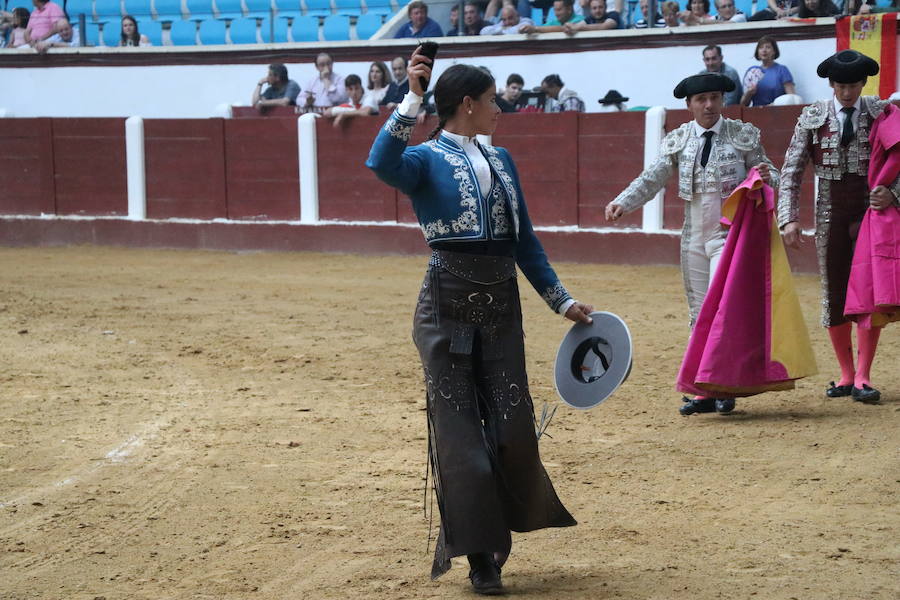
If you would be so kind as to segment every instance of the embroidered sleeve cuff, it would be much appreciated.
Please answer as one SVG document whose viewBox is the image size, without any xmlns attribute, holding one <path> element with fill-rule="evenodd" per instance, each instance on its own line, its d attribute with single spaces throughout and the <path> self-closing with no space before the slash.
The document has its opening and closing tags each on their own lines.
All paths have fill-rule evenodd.
<svg viewBox="0 0 900 600">
<path fill-rule="evenodd" d="M 556 312 L 564 317 L 569 308 L 576 302 L 573 298 L 569 298 L 562 303 Z"/>
<path fill-rule="evenodd" d="M 411 91 L 406 94 L 406 95 L 401 103 L 397 108 L 397 112 L 400 116 L 408 118 L 415 118 L 418 113 L 424 97 L 418 95 Z"/>
<path fill-rule="evenodd" d="M 566 301 L 571 299 L 571 297 L 563 285 L 558 280 L 556 284 L 545 289 L 541 296 L 553 311 L 559 313 L 562 306 Z"/>
</svg>

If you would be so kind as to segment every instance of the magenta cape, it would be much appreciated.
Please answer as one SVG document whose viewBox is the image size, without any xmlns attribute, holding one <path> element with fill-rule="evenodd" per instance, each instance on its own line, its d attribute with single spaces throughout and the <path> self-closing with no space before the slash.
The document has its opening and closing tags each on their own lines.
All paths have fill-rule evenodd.
<svg viewBox="0 0 900 600">
<path fill-rule="evenodd" d="M 774 219 L 774 192 L 753 168 L 745 180 L 722 205 L 722 223 L 731 226 L 718 265 L 690 338 L 676 383 L 678 391 L 704 396 L 736 397 L 749 396 L 767 391 L 793 389 L 794 380 L 817 373 L 808 334 L 795 291 L 784 247 Z"/>
<path fill-rule="evenodd" d="M 880 327 L 890 322 L 900 320 L 900 208 L 894 205 L 882 210 L 868 209 L 861 224 L 854 253 L 845 307 L 845 315 L 865 328 Z M 870 188 L 880 185 L 890 186 L 900 173 L 900 109 L 889 104 L 883 113 L 874 122 L 869 136 L 872 149 L 868 175 Z"/>
</svg>

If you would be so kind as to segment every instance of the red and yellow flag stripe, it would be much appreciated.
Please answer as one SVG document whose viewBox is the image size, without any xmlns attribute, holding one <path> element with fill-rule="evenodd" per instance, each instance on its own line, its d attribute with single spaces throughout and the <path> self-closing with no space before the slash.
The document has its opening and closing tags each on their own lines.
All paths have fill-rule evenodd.
<svg viewBox="0 0 900 600">
<path fill-rule="evenodd" d="M 862 94 L 877 95 L 882 98 L 887 98 L 897 90 L 897 66 L 898 62 L 897 51 L 897 13 L 860 15 L 836 20 L 837 51 L 848 49 L 856 50 L 878 62 L 880 66 L 880 74 L 869 78 Z"/>
</svg>

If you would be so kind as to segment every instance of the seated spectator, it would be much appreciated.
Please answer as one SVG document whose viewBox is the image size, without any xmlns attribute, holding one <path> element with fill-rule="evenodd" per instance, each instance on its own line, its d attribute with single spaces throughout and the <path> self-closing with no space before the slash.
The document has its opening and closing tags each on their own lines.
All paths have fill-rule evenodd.
<svg viewBox="0 0 900 600">
<path fill-rule="evenodd" d="M 531 18 L 521 17 L 516 7 L 511 4 L 506 4 L 501 8 L 499 20 L 495 23 L 487 26 L 482 29 L 480 34 L 483 35 L 518 34 L 523 26 L 534 24 Z"/>
<path fill-rule="evenodd" d="M 748 22 L 780 19 L 788 18 L 796 15 L 799 11 L 798 0 L 767 0 L 767 8 L 758 11 L 748 18 Z"/>
<path fill-rule="evenodd" d="M 11 13 L 5 13 L 7 22 L 10 29 L 7 47 L 14 48 L 24 47 L 29 45 L 26 37 L 26 31 L 29 19 L 29 11 L 23 7 L 15 7 Z"/>
<path fill-rule="evenodd" d="M 57 24 L 60 20 L 66 18 L 63 9 L 57 4 L 51 1 L 39 0 L 33 0 L 34 8 L 30 15 L 26 29 L 26 39 L 31 45 L 45 40 L 55 33 Z"/>
<path fill-rule="evenodd" d="M 358 75 L 353 74 L 346 76 L 345 85 L 348 97 L 348 101 L 335 107 L 326 109 L 324 113 L 324 117 L 332 117 L 334 127 L 339 127 L 341 122 L 360 116 L 370 116 L 378 113 L 377 108 L 363 104 L 364 92 L 361 79 Z"/>
<path fill-rule="evenodd" d="M 682 25 L 681 21 L 679 19 L 679 14 L 680 8 L 677 2 L 673 0 L 668 0 L 660 4 L 660 9 L 665 27 L 678 27 Z"/>
<path fill-rule="evenodd" d="M 394 38 L 403 38 L 441 37 L 444 35 L 442 29 L 435 21 L 428 17 L 428 6 L 423 2 L 419 0 L 414 0 L 407 5 L 407 15 L 410 21 L 399 28 Z"/>
<path fill-rule="evenodd" d="M 482 17 L 479 5 L 473 2 L 466 2 L 464 6 L 462 33 L 455 29 L 448 31 L 447 36 L 456 36 L 460 35 L 473 36 L 479 35 L 482 30 L 489 25 Z"/>
<path fill-rule="evenodd" d="M 274 63 L 269 66 L 267 76 L 260 80 L 254 90 L 252 97 L 252 106 L 262 111 L 268 107 L 277 106 L 290 106 L 295 105 L 297 97 L 300 92 L 300 86 L 294 81 L 289 79 L 287 69 L 282 63 Z M 269 86 L 262 92 L 263 85 Z"/>
<path fill-rule="evenodd" d="M 689 0 L 687 4 L 688 9 L 678 13 L 678 17 L 682 23 L 689 26 L 710 24 L 715 23 L 716 19 L 709 14 L 710 4 L 710 0 Z"/>
<path fill-rule="evenodd" d="M 849 4 L 848 9 L 848 14 L 853 16 L 865 14 L 869 14 L 876 11 L 876 0 L 848 0 Z M 895 1 L 895 8 L 891 9 L 887 6 L 887 10 L 891 12 L 896 11 L 896 0 Z"/>
<path fill-rule="evenodd" d="M 563 26 L 565 32 L 571 35 L 579 31 L 590 31 L 616 29 L 621 27 L 621 18 L 618 12 L 614 11 L 608 13 L 607 8 L 606 0 L 590 0 L 588 7 L 590 13 L 585 18 L 583 22 L 577 23 L 567 23 Z"/>
<path fill-rule="evenodd" d="M 610 90 L 605 96 L 597 101 L 602 106 L 598 112 L 618 112 L 626 110 L 625 103 L 630 99 L 627 97 L 622 97 L 620 93 L 616 90 Z"/>
<path fill-rule="evenodd" d="M 556 74 L 546 76 L 541 84 L 541 90 L 550 98 L 545 106 L 545 112 L 584 112 L 585 108 L 585 104 L 574 90 L 567 89 L 560 77 Z"/>
<path fill-rule="evenodd" d="M 406 94 L 409 92 L 409 86 L 407 70 L 407 59 L 401 55 L 392 60 L 391 67 L 394 78 L 394 88 L 390 89 L 382 100 L 382 104 L 391 110 L 401 103 Z"/>
<path fill-rule="evenodd" d="M 800 18 L 808 18 L 831 17 L 841 14 L 841 9 L 837 8 L 831 0 L 804 0 L 799 4 L 797 16 Z"/>
<path fill-rule="evenodd" d="M 333 59 L 328 53 L 320 53 L 316 58 L 315 65 L 319 74 L 308 81 L 301 91 L 297 101 L 297 105 L 316 112 L 320 112 L 324 109 L 339 105 L 347 100 L 347 96 L 343 77 L 333 71 Z"/>
<path fill-rule="evenodd" d="M 391 79 L 389 71 L 385 63 L 380 61 L 371 63 L 368 78 L 367 89 L 361 103 L 377 111 L 379 106 L 383 105 L 386 96 L 396 94 L 396 90 L 392 93 L 392 88 L 397 88 Z"/>
<path fill-rule="evenodd" d="M 641 29 L 648 28 L 649 10 L 649 0 L 640 0 L 640 8 L 643 16 L 632 25 L 632 28 Z M 654 27 L 665 27 L 666 23 L 661 14 L 658 11 L 654 20 Z M 656 6 L 660 9 L 659 2 Z"/>
<path fill-rule="evenodd" d="M 503 113 L 512 113 L 518 111 L 517 104 L 522 92 L 524 85 L 524 79 L 519 75 L 515 73 L 509 75 L 506 82 L 506 86 L 502 94 L 498 94 L 496 98 L 496 103 Z"/>
<path fill-rule="evenodd" d="M 703 60 L 705 67 L 699 74 L 708 72 L 723 75 L 732 80 L 735 84 L 735 89 L 729 92 L 724 92 L 723 98 L 725 106 L 740 104 L 743 93 L 742 86 L 742 82 L 736 70 L 724 63 L 721 47 L 714 45 L 708 45 L 703 49 L 702 54 Z"/>
<path fill-rule="evenodd" d="M 574 0 L 555 0 L 553 4 L 554 18 L 548 20 L 545 25 L 541 26 L 531 25 L 525 25 L 520 30 L 521 33 L 539 33 L 564 32 L 564 25 L 569 23 L 574 24 L 584 22 L 584 17 L 574 13 Z"/>
<path fill-rule="evenodd" d="M 152 45 L 147 36 L 139 33 L 138 26 L 135 19 L 131 15 L 127 15 L 122 18 L 121 25 L 121 37 L 119 46 L 124 46 L 134 47 L 139 46 L 144 47 Z"/>
<path fill-rule="evenodd" d="M 747 16 L 742 12 L 736 10 L 735 4 L 735 0 L 716 0 L 716 5 L 717 11 L 716 22 L 720 24 L 747 22 Z"/>
<path fill-rule="evenodd" d="M 72 27 L 69 21 L 65 18 L 59 20 L 56 24 L 55 28 L 57 32 L 44 40 L 34 44 L 35 49 L 41 54 L 46 53 L 49 48 L 61 48 L 76 47 L 80 46 L 80 36 L 76 29 Z"/>
<path fill-rule="evenodd" d="M 763 106 L 771 104 L 778 96 L 796 93 L 795 86 L 790 71 L 784 66 L 774 61 L 781 56 L 776 42 L 771 36 L 762 36 L 758 41 L 754 57 L 761 62 L 761 66 L 752 66 L 748 68 L 743 80 L 744 92 L 740 103 L 745 106 Z"/>
</svg>

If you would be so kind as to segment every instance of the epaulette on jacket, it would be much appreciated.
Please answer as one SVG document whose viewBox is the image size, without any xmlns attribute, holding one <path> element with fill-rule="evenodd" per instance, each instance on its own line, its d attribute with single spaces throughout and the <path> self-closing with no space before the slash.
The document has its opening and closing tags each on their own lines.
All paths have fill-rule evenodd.
<svg viewBox="0 0 900 600">
<path fill-rule="evenodd" d="M 692 123 L 688 122 L 671 131 L 662 139 L 662 154 L 671 154 L 676 153 L 683 149 L 689 137 L 689 129 Z"/>
<path fill-rule="evenodd" d="M 725 119 L 724 128 L 727 136 L 736 149 L 743 151 L 750 151 L 758 147 L 760 143 L 760 130 L 752 124 L 732 119 Z"/>
<path fill-rule="evenodd" d="M 823 125 L 826 121 L 828 116 L 828 109 L 826 101 L 818 101 L 803 108 L 797 124 L 804 129 L 817 129 Z"/>
</svg>

